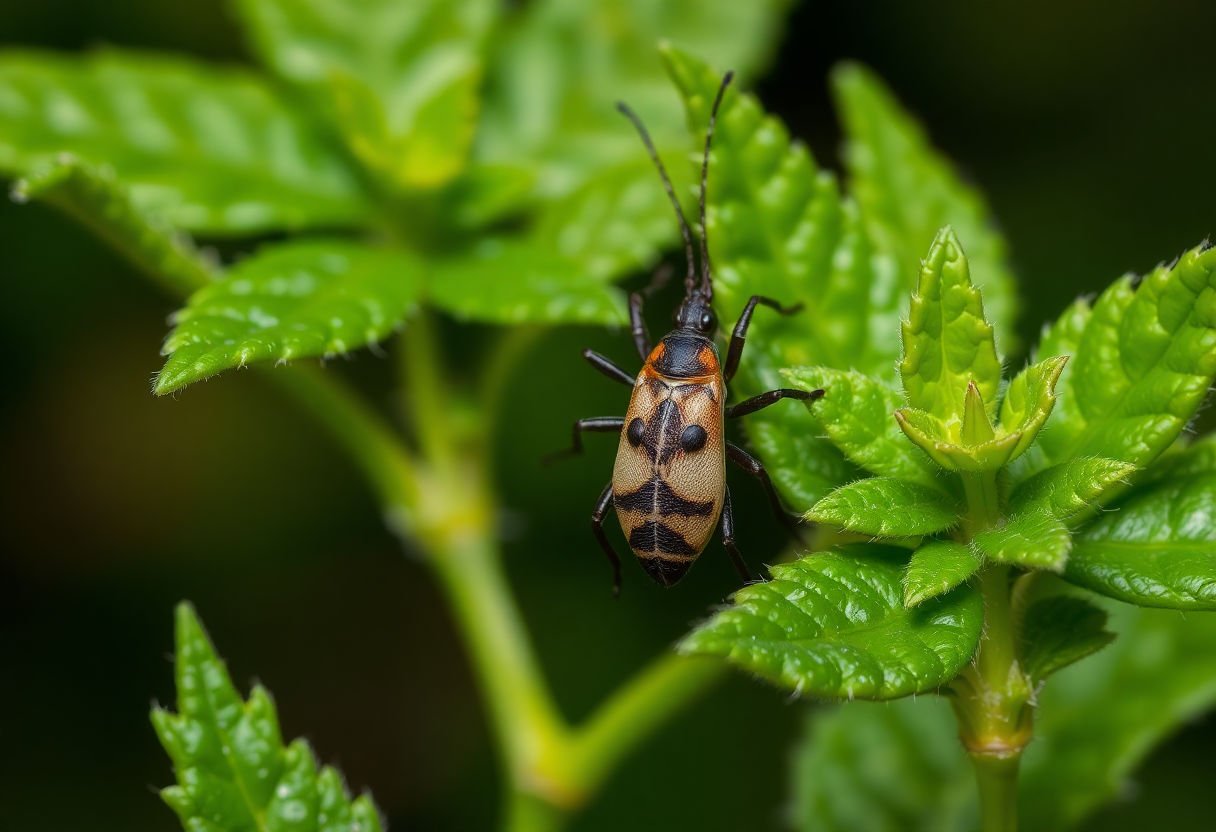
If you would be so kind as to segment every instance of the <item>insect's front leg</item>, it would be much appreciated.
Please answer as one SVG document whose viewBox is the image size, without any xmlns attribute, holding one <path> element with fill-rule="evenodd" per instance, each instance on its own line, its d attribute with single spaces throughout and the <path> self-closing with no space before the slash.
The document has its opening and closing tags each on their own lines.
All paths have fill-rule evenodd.
<svg viewBox="0 0 1216 832">
<path fill-rule="evenodd" d="M 726 418 L 737 418 L 763 409 L 783 399 L 791 399 L 805 401 L 813 401 L 822 397 L 825 391 L 821 389 L 810 391 L 782 388 L 781 389 L 771 390 L 726 408 L 725 413 Z"/>
<path fill-rule="evenodd" d="M 749 299 L 733 331 L 723 372 L 725 380 L 729 382 L 737 370 L 744 346 L 747 332 L 756 305 L 763 305 L 771 308 L 783 315 L 790 315 L 799 311 L 803 308 L 801 303 L 788 307 L 783 307 L 776 300 L 763 296 L 755 295 Z"/>
<path fill-rule="evenodd" d="M 582 432 L 620 432 L 624 426 L 624 419 L 620 417 L 593 417 L 575 421 L 572 426 L 572 443 L 570 448 L 557 451 L 547 455 L 543 461 L 548 464 L 559 459 L 579 454 L 583 451 Z"/>
<path fill-rule="evenodd" d="M 727 441 L 726 446 L 727 456 L 734 462 L 757 479 L 761 484 L 765 491 L 775 516 L 789 531 L 793 537 L 801 542 L 806 543 L 797 524 L 797 515 L 792 515 L 784 508 L 767 471 L 761 462 L 746 451 L 733 443 Z"/>
<path fill-rule="evenodd" d="M 620 559 L 607 537 L 603 527 L 604 520 L 612 500 L 612 486 L 611 481 L 603 490 L 592 513 L 591 522 L 593 533 L 609 561 L 613 571 L 613 582 L 612 589 L 614 597 L 619 596 L 621 581 L 621 566 Z"/>
<path fill-rule="evenodd" d="M 604 356 L 590 349 L 585 349 L 582 354 L 591 366 L 609 378 L 631 387 L 635 384 L 635 377 Z"/>
<path fill-rule="evenodd" d="M 743 558 L 735 543 L 733 510 L 728 487 L 724 494 L 723 508 L 720 520 L 720 528 L 722 536 L 723 544 L 737 572 L 745 583 L 751 582 L 753 579 Z"/>
</svg>

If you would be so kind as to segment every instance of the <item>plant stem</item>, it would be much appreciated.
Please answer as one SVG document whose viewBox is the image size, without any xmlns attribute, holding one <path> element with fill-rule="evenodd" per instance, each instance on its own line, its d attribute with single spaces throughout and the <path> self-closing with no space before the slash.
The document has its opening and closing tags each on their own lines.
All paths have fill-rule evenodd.
<svg viewBox="0 0 1216 832">
<path fill-rule="evenodd" d="M 981 829 L 985 832 L 1017 832 L 1017 781 L 1020 755 L 1011 757 L 981 756 L 971 755 L 977 778 L 981 816 Z"/>
</svg>

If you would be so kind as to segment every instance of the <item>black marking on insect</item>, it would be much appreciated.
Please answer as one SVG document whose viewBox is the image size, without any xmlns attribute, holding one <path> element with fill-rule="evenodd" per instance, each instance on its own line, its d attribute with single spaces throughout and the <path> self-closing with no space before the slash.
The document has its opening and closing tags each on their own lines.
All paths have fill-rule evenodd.
<svg viewBox="0 0 1216 832">
<path fill-rule="evenodd" d="M 612 480 L 602 491 L 592 515 L 592 531 L 612 566 L 614 594 L 620 590 L 620 559 L 604 533 L 603 522 L 612 504 L 631 547 L 647 574 L 666 587 L 678 582 L 705 548 L 716 527 L 720 527 L 724 546 L 743 580 L 752 579 L 734 541 L 734 520 L 724 472 L 727 457 L 761 481 L 777 517 L 796 535 L 795 520 L 785 511 L 762 464 L 741 448 L 725 440 L 724 420 L 757 411 L 784 398 L 815 400 L 825 391 L 775 389 L 727 408 L 725 387 L 737 370 L 754 308 L 761 304 L 789 316 L 802 306 L 783 307 L 770 297 L 752 296 L 745 306 L 731 335 L 725 363 L 720 365 L 716 344 L 717 320 L 712 309 L 713 286 L 706 234 L 706 190 L 711 145 L 717 114 L 733 73 L 726 73 L 717 92 L 706 132 L 700 187 L 700 276 L 691 232 L 664 167 L 641 120 L 625 103 L 617 108 L 632 122 L 656 167 L 677 216 L 684 243 L 687 266 L 684 298 L 675 315 L 675 328 L 652 348 L 642 315 L 644 299 L 664 281 L 667 272 L 660 270 L 649 288 L 630 297 L 631 332 L 644 366 L 636 378 L 593 350 L 582 355 L 602 374 L 634 388 L 626 416 L 583 419 L 573 424 L 571 454 L 582 451 L 582 432 L 617 432 L 620 438 Z"/>
</svg>

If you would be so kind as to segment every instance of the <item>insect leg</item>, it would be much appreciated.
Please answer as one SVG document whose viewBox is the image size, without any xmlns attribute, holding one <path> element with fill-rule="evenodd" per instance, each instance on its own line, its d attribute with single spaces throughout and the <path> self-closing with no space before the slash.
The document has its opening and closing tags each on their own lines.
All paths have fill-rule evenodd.
<svg viewBox="0 0 1216 832">
<path fill-rule="evenodd" d="M 729 382 L 733 377 L 738 367 L 754 308 L 758 304 L 770 307 L 783 315 L 794 314 L 802 309 L 802 303 L 789 307 L 782 307 L 777 301 L 767 297 L 755 295 L 749 299 L 733 331 L 723 372 L 725 380 Z"/>
<path fill-rule="evenodd" d="M 744 582 L 751 582 L 753 579 L 744 560 L 735 543 L 734 534 L 734 521 L 732 504 L 728 487 L 725 493 L 723 508 L 720 520 L 720 527 L 724 546 L 736 570 Z"/>
<path fill-rule="evenodd" d="M 801 542 L 805 542 L 797 525 L 797 516 L 786 511 L 765 468 L 761 462 L 746 451 L 733 443 L 727 441 L 726 446 L 727 456 L 746 471 L 759 480 L 766 493 L 775 516 L 790 532 L 793 537 Z"/>
<path fill-rule="evenodd" d="M 581 355 L 597 370 L 606 376 L 621 383 L 632 387 L 635 382 L 635 377 L 631 375 L 609 359 L 590 349 L 585 349 Z"/>
<path fill-rule="evenodd" d="M 609 561 L 613 571 L 613 597 L 619 597 L 621 581 L 620 559 L 607 537 L 603 528 L 603 522 L 612 499 L 612 486 L 611 481 L 603 490 L 592 513 L 591 522 L 593 533 Z"/>
<path fill-rule="evenodd" d="M 544 456 L 543 463 L 548 464 L 562 458 L 579 454 L 583 451 L 582 432 L 618 432 L 623 429 L 625 420 L 621 417 L 593 417 L 575 421 L 572 426 L 572 444 L 570 448 L 557 451 Z"/>
<path fill-rule="evenodd" d="M 824 389 L 809 391 L 783 388 L 766 392 L 726 408 L 725 413 L 726 418 L 736 418 L 758 411 L 786 398 L 805 401 L 815 401 L 824 395 Z"/>
<path fill-rule="evenodd" d="M 631 330 L 636 349 L 644 362 L 651 351 L 651 343 L 643 316 L 644 296 L 642 292 L 633 292 L 629 298 Z"/>
</svg>

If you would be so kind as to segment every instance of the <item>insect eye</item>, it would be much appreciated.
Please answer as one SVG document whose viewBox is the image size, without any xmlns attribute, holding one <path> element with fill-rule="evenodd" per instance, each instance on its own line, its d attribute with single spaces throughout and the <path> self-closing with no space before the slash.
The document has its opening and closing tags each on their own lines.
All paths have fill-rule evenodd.
<svg viewBox="0 0 1216 832">
<path fill-rule="evenodd" d="M 702 314 L 700 323 L 702 330 L 708 330 L 712 329 L 715 323 L 714 315 L 710 312 L 706 312 Z"/>
</svg>

